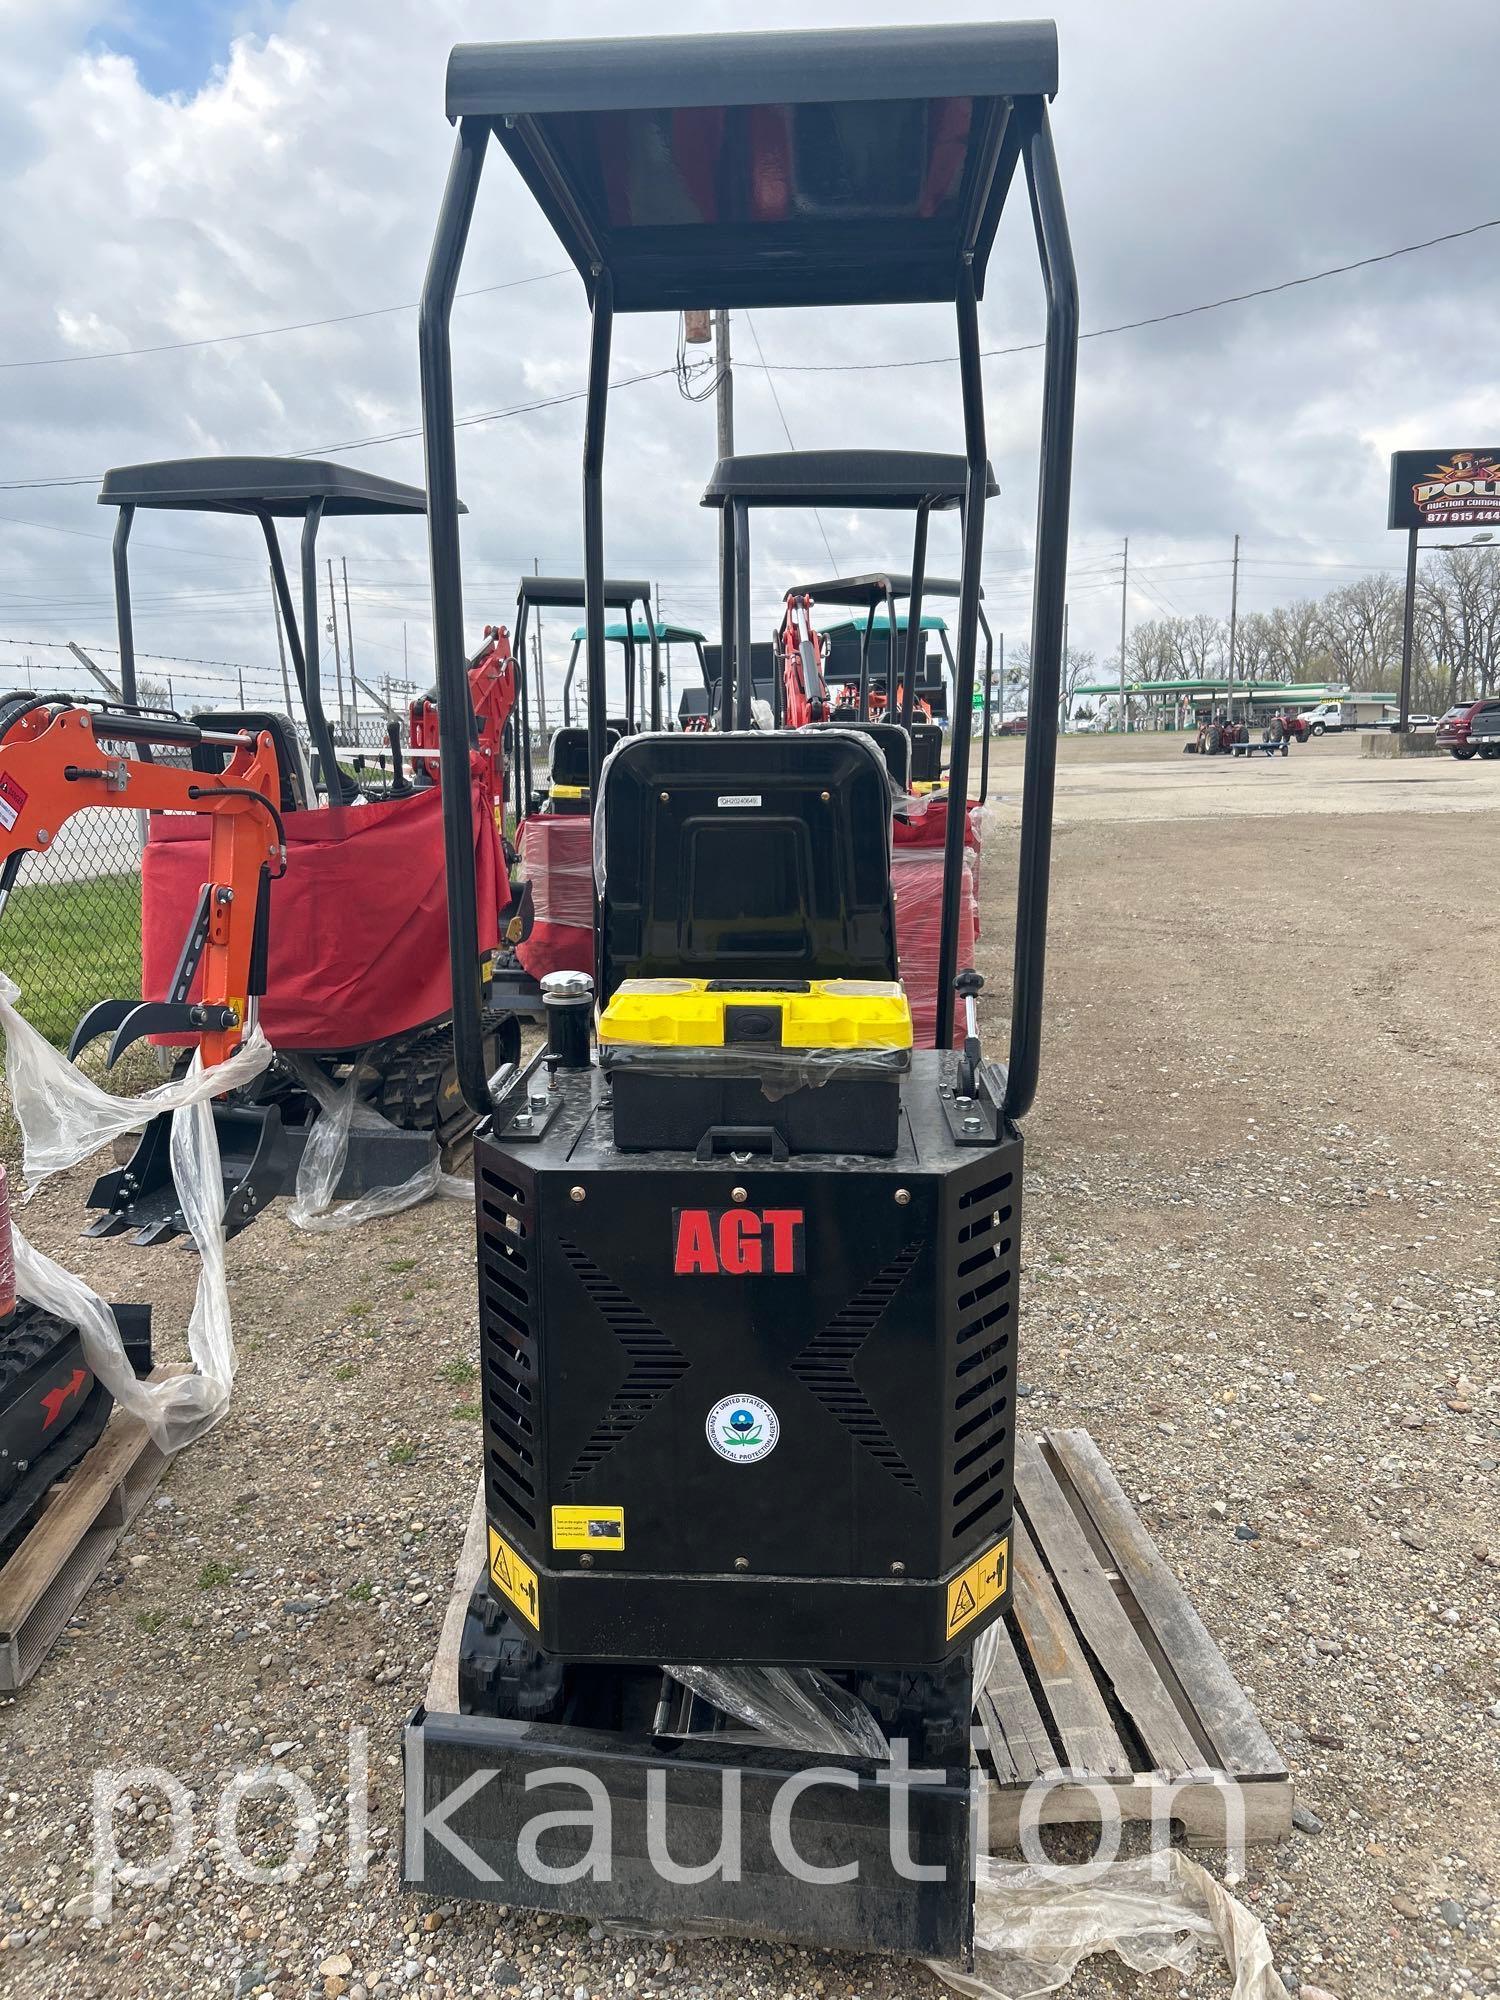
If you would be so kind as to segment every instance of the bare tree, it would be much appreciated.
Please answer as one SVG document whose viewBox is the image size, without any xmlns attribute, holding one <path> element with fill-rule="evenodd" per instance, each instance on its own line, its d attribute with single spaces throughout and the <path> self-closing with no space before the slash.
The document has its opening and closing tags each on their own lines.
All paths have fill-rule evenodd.
<svg viewBox="0 0 1500 2000">
<path fill-rule="evenodd" d="M 1393 577 L 1371 575 L 1356 580 L 1329 593 L 1323 601 L 1325 639 L 1336 675 L 1359 688 L 1377 690 L 1393 679 L 1399 668 L 1403 614 L 1403 590 Z"/>
</svg>

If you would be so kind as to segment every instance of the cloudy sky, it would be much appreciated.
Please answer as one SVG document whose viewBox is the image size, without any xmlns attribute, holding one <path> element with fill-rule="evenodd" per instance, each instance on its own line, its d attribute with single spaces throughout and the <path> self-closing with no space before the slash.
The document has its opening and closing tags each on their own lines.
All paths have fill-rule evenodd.
<svg viewBox="0 0 1500 2000">
<path fill-rule="evenodd" d="M 0 141 L 0 666 L 57 674 L 62 641 L 112 642 L 108 531 L 93 482 L 111 464 L 190 453 L 324 451 L 398 478 L 421 480 L 414 301 L 452 141 L 442 113 L 444 61 L 453 42 L 672 30 L 727 31 L 751 18 L 724 0 L 653 0 L 653 5 L 378 0 L 7 0 Z M 1494 126 L 1500 19 L 1494 0 L 1218 0 L 1057 0 L 1062 80 L 1054 117 L 1088 329 L 1104 328 L 1282 281 L 1500 217 Z M 1228 608 L 1230 539 L 1243 535 L 1242 607 L 1264 607 L 1402 560 L 1383 524 L 1388 453 L 1396 446 L 1495 442 L 1500 229 L 1225 310 L 1083 343 L 1069 591 L 1073 639 L 1106 657 L 1118 645 L 1120 538 L 1131 537 L 1130 619 Z M 866 364 L 952 353 L 947 312 L 908 308 L 736 317 L 738 445 L 750 449 L 877 442 L 960 447 L 955 368 L 796 373 L 792 363 Z M 580 287 L 508 162 L 492 155 L 454 321 L 459 413 L 508 412 L 582 387 L 587 329 Z M 614 397 L 607 462 L 608 566 L 657 579 L 666 615 L 708 625 L 715 606 L 714 519 L 696 506 L 714 443 L 712 403 L 688 403 L 667 371 Z M 459 440 L 469 623 L 510 618 L 517 573 L 578 568 L 581 404 L 572 400 L 464 427 Z M 184 702 L 204 689 L 203 660 L 246 664 L 248 693 L 277 685 L 264 560 L 244 525 L 162 518 L 136 530 L 137 645 Z M 361 528 L 331 522 L 321 548 L 348 563 L 360 673 L 427 675 L 430 640 L 423 533 L 408 522 Z M 1003 491 L 989 513 L 985 582 L 995 621 L 1015 642 L 1028 626 L 1039 355 L 986 362 L 991 449 Z M 757 585 L 766 611 L 789 580 L 840 570 L 903 561 L 906 530 L 880 516 L 769 519 L 757 530 Z M 986 347 L 1031 342 L 1043 324 L 1029 225 L 1019 205 L 1003 221 L 981 317 Z M 915 0 L 760 0 L 755 26 L 847 25 L 919 18 Z M 614 378 L 672 369 L 677 323 L 651 315 L 616 327 Z M 993 15 L 991 5 L 941 0 L 943 18 Z M 932 563 L 950 564 L 956 531 L 935 527 Z M 86 358 L 189 341 L 169 352 Z M 341 315 L 338 325 L 265 333 Z"/>
</svg>

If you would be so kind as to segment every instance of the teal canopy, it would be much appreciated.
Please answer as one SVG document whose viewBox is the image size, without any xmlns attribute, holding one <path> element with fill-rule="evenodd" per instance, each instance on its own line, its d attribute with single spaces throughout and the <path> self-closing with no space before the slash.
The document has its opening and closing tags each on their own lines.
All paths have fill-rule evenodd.
<svg viewBox="0 0 1500 2000">
<path fill-rule="evenodd" d="M 656 634 L 659 643 L 703 643 L 705 636 L 702 632 L 686 626 L 657 621 Z M 606 624 L 605 641 L 623 644 L 626 637 L 626 624 L 622 620 Z M 644 620 L 634 620 L 631 627 L 632 636 L 637 643 L 647 646 L 650 642 L 650 629 Z M 586 626 L 578 625 L 572 635 L 574 642 L 581 643 L 586 640 Z"/>
<path fill-rule="evenodd" d="M 847 632 L 862 634 L 865 627 L 865 617 L 860 615 L 843 618 L 818 628 L 824 636 Z M 920 621 L 921 630 L 946 632 L 946 619 L 935 613 L 924 612 Z M 871 630 L 877 633 L 886 632 L 888 625 L 888 613 L 881 609 L 876 613 Z M 902 609 L 897 616 L 897 630 L 904 632 L 908 626 L 908 614 Z"/>
</svg>

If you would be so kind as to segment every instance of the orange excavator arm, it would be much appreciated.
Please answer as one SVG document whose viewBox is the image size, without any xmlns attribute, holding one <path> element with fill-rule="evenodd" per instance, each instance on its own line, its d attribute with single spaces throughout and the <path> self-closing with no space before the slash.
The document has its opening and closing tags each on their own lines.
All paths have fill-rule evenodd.
<svg viewBox="0 0 1500 2000">
<path fill-rule="evenodd" d="M 85 808 L 206 813 L 210 818 L 209 872 L 166 1002 L 107 1001 L 89 1012 L 74 1039 L 74 1051 L 93 1035 L 114 1029 L 111 1061 L 129 1042 L 151 1033 L 197 1036 L 205 1068 L 223 1062 L 246 1035 L 264 982 L 270 882 L 285 869 L 285 848 L 279 810 L 279 776 L 272 737 L 243 731 L 214 735 L 192 724 L 41 701 L 18 713 L 0 735 L 0 911 L 26 852 L 51 852 L 67 819 Z M 210 773 L 125 757 L 115 745 L 129 742 L 176 747 L 211 742 L 233 750 L 222 772 Z M 186 994 L 201 966 L 201 997 L 190 1004 Z"/>
</svg>

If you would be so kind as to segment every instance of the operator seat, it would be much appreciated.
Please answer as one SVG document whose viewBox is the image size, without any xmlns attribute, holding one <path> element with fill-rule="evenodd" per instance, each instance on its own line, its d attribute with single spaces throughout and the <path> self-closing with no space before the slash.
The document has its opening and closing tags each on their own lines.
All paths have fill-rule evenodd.
<svg viewBox="0 0 1500 2000">
<path fill-rule="evenodd" d="M 771 985 L 823 980 L 896 981 L 898 967 L 891 876 L 891 789 L 881 751 L 866 733 L 829 728 L 803 731 L 662 733 L 629 738 L 606 767 L 596 832 L 601 859 L 602 1001 L 626 978 L 691 978 Z"/>
<path fill-rule="evenodd" d="M 283 814 L 307 809 L 316 799 L 311 760 L 306 747 L 289 717 L 277 711 L 217 710 L 196 712 L 188 718 L 196 727 L 216 731 L 242 730 L 270 734 L 280 782 L 279 807 Z M 191 767 L 196 771 L 221 775 L 233 754 L 227 745 L 197 744 L 191 750 Z"/>
</svg>

